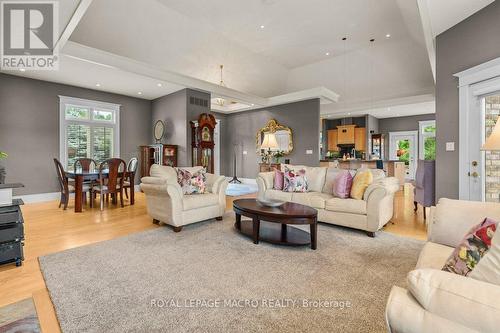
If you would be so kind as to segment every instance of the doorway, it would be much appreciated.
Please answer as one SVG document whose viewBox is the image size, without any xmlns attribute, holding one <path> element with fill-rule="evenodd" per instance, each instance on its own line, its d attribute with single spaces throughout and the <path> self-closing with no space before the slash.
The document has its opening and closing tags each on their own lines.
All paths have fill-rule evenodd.
<svg viewBox="0 0 500 333">
<path fill-rule="evenodd" d="M 410 180 L 415 180 L 416 167 L 418 148 L 418 131 L 405 131 L 403 132 L 389 132 L 389 154 L 390 160 L 395 161 L 400 161 L 405 163 L 405 179 Z"/>
</svg>

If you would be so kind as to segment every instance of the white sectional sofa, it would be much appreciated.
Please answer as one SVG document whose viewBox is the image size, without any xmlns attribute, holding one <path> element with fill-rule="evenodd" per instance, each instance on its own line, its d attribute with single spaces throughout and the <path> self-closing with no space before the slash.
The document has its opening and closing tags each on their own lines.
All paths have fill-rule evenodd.
<svg viewBox="0 0 500 333">
<path fill-rule="evenodd" d="M 258 198 L 265 199 L 275 199 L 303 204 L 318 209 L 318 221 L 349 227 L 366 231 L 369 236 L 375 236 L 375 232 L 381 229 L 393 217 L 393 209 L 394 193 L 400 188 L 397 179 L 392 177 L 386 177 L 383 170 L 369 169 L 373 174 L 374 181 L 367 189 L 362 200 L 335 198 L 332 193 L 334 180 L 336 176 L 342 169 L 330 167 L 286 166 L 294 170 L 305 169 L 310 192 L 302 193 L 292 193 L 273 189 L 274 179 L 274 172 L 259 173 L 257 179 L 258 191 Z M 353 175 L 357 172 L 350 170 Z"/>
<path fill-rule="evenodd" d="M 184 225 L 215 218 L 221 221 L 224 214 L 226 205 L 226 196 L 225 194 L 228 183 L 224 176 L 217 176 L 209 173 L 205 174 L 207 178 L 207 193 L 203 194 L 188 195 L 184 195 L 180 186 L 177 181 L 177 174 L 174 168 L 167 166 L 154 165 L 150 168 L 150 177 L 142 177 L 140 187 L 146 196 L 148 214 L 153 218 L 154 222 L 162 222 L 172 226 L 175 232 L 179 232 Z M 190 168 L 186 167 L 191 173 L 195 173 L 203 167 L 194 167 Z"/>
<path fill-rule="evenodd" d="M 408 274 L 408 290 L 400 287 L 393 287 L 387 303 L 386 312 L 386 318 L 389 332 L 396 333 L 446 332 L 460 333 L 481 332 L 487 333 L 500 332 L 500 286 L 471 278 L 447 272 L 441 270 L 449 257 L 469 230 L 487 217 L 500 221 L 500 204 L 441 199 L 436 207 L 432 207 L 428 224 L 428 240 L 420 254 L 415 270 Z"/>
</svg>

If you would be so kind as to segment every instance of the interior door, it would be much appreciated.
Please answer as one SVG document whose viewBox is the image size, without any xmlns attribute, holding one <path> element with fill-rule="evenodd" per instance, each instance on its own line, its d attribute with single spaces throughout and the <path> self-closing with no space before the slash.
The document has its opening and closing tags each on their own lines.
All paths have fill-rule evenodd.
<svg viewBox="0 0 500 333">
<path fill-rule="evenodd" d="M 389 147 L 390 153 L 389 151 L 390 160 L 396 161 L 400 161 L 405 162 L 406 174 L 405 178 L 408 180 L 414 180 L 416 171 L 417 160 L 418 144 L 418 131 L 407 131 L 403 132 L 393 132 L 389 133 Z"/>
</svg>

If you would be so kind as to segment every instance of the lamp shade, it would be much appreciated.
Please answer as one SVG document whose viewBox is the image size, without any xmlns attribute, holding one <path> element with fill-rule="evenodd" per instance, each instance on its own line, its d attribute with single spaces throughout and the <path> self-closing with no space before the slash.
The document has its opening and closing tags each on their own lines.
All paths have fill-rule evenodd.
<svg viewBox="0 0 500 333">
<path fill-rule="evenodd" d="M 261 149 L 269 149 L 273 150 L 274 149 L 278 149 L 279 147 L 276 137 L 274 133 L 265 133 L 264 138 L 261 145 Z"/>
<path fill-rule="evenodd" d="M 491 134 L 486 140 L 481 149 L 481 150 L 490 151 L 500 151 L 500 117 L 497 121 L 495 126 Z"/>
</svg>

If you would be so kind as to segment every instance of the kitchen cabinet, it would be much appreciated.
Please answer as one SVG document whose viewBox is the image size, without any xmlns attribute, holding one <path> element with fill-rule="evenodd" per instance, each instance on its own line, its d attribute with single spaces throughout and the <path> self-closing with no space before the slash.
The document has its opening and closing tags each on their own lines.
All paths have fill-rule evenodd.
<svg viewBox="0 0 500 333">
<path fill-rule="evenodd" d="M 328 130 L 328 151 L 339 151 L 338 142 L 338 130 Z"/>
<path fill-rule="evenodd" d="M 357 125 L 344 125 L 342 126 L 337 126 L 338 132 L 337 140 L 337 144 L 354 144 L 355 142 L 355 126 Z"/>
<path fill-rule="evenodd" d="M 364 128 L 355 128 L 354 131 L 354 139 L 355 149 L 358 151 L 365 151 L 366 149 L 366 129 Z"/>
</svg>

